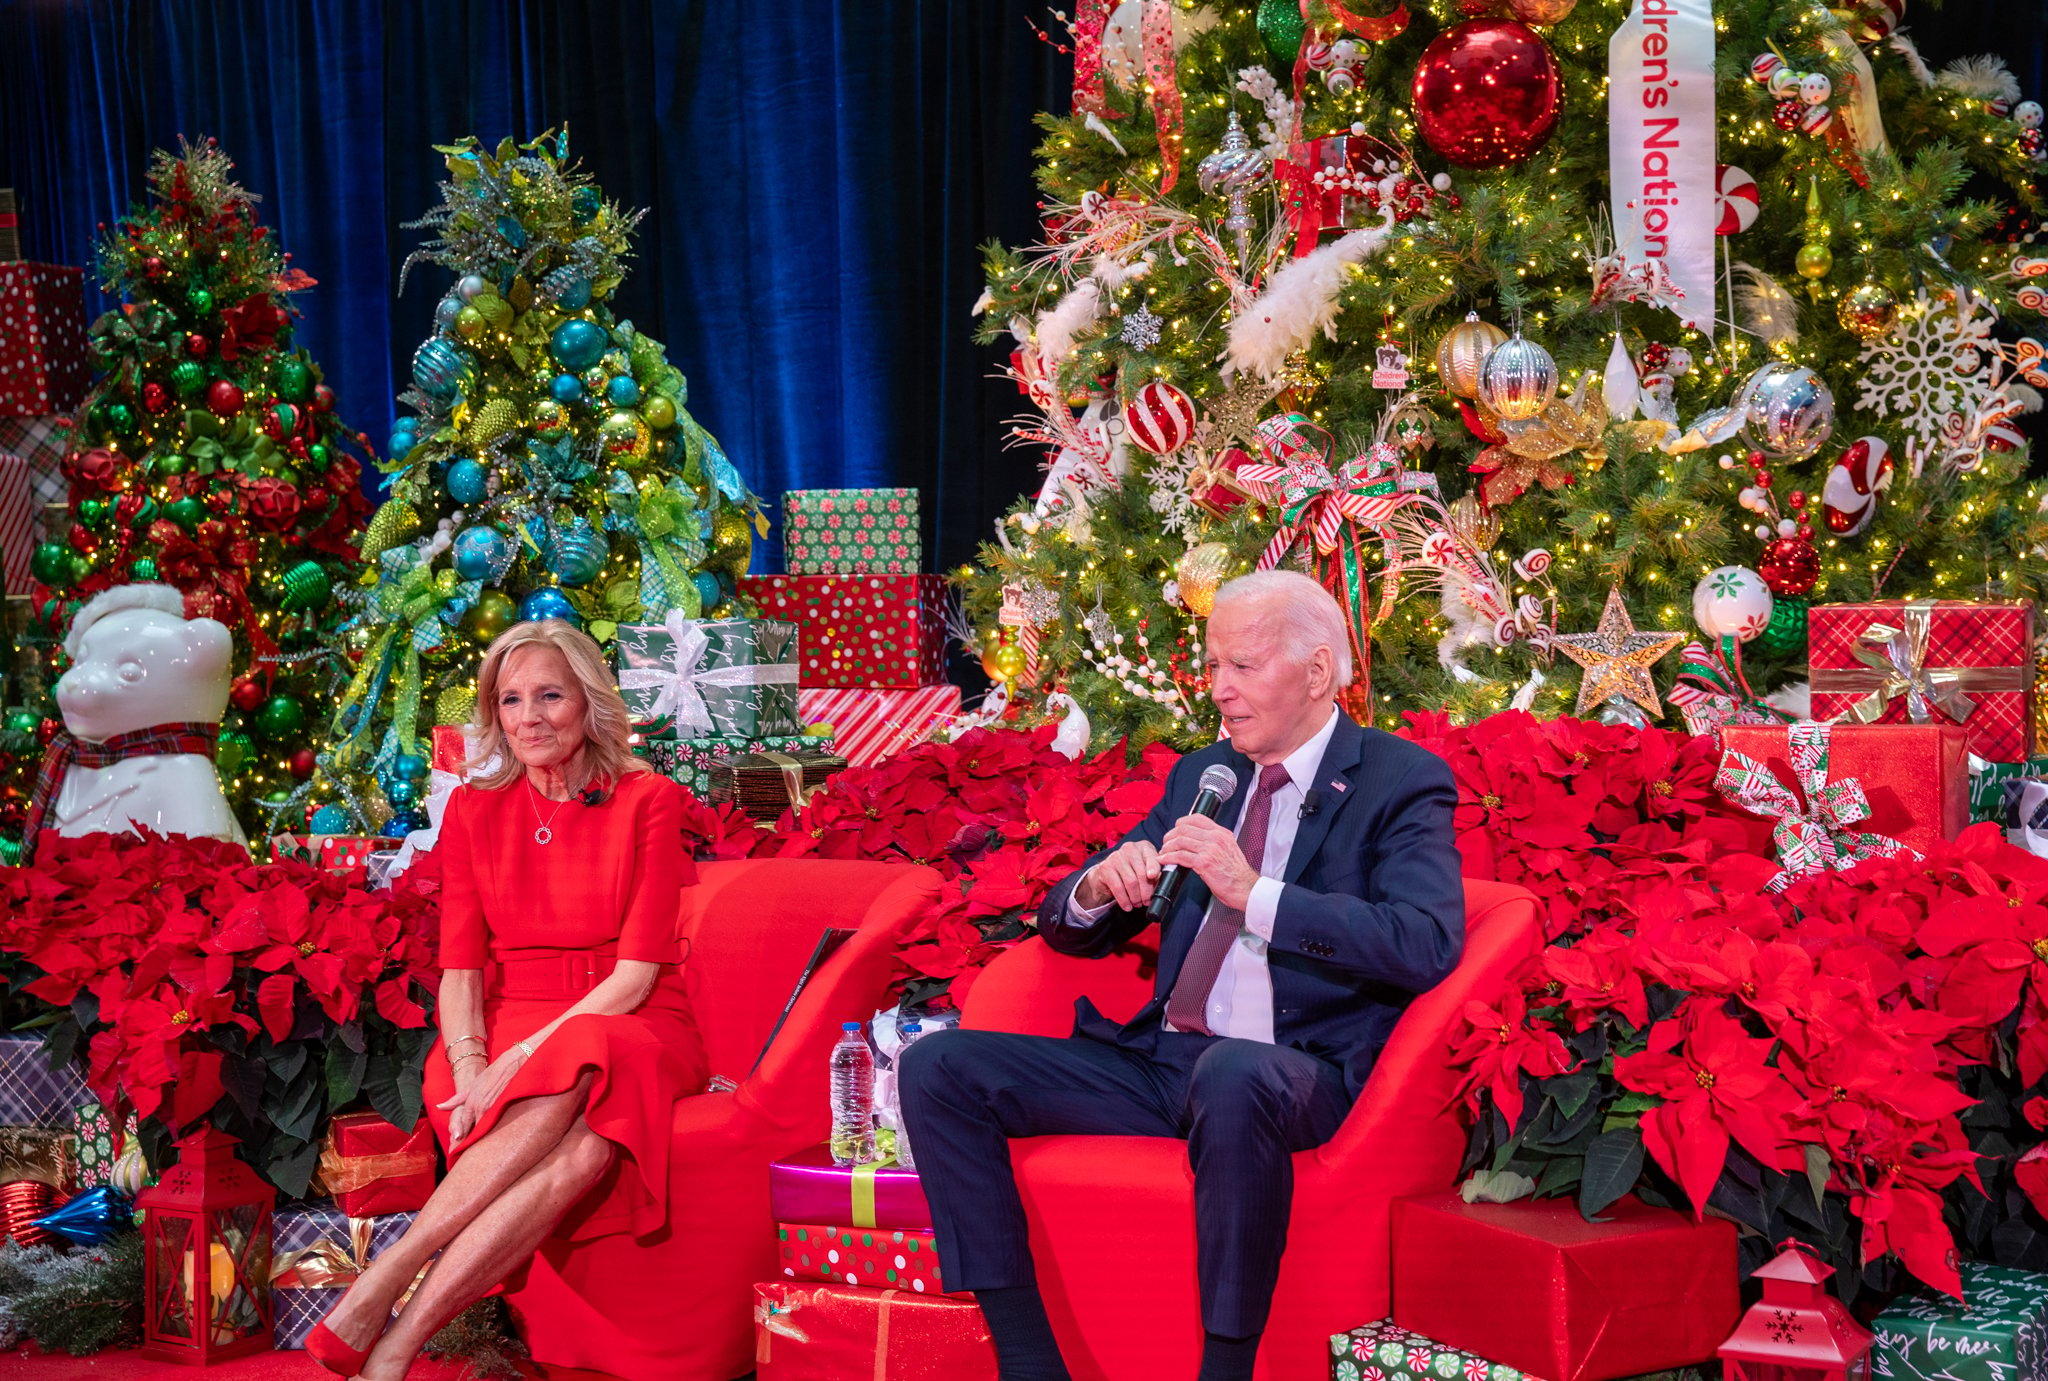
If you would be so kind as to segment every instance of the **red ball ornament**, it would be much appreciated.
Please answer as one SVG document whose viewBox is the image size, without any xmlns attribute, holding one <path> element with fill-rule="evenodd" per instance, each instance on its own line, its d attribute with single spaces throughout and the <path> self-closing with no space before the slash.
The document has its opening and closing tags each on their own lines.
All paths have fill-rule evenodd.
<svg viewBox="0 0 2048 1381">
<path fill-rule="evenodd" d="M 1156 380 L 1143 386 L 1124 410 L 1124 421 L 1133 440 L 1146 451 L 1156 455 L 1166 455 L 1178 450 L 1191 438 L 1196 420 L 1196 409 L 1188 395 L 1173 384 Z"/>
<path fill-rule="evenodd" d="M 62 720 L 52 717 L 46 717 L 38 724 L 37 735 L 38 742 L 43 746 L 47 747 L 62 728 Z"/>
<path fill-rule="evenodd" d="M 1773 111 L 1773 123 L 1780 131 L 1791 132 L 1799 127 L 1805 108 L 1802 103 L 1796 100 L 1780 101 Z"/>
<path fill-rule="evenodd" d="M 1766 544 L 1757 568 L 1767 587 L 1776 595 L 1788 596 L 1805 594 L 1817 583 L 1820 567 L 1818 553 L 1808 537 L 1796 535 L 1774 539 Z"/>
<path fill-rule="evenodd" d="M 331 387 L 321 383 L 313 390 L 311 402 L 313 408 L 316 412 L 323 413 L 331 412 L 335 403 L 335 394 Z"/>
<path fill-rule="evenodd" d="M 223 420 L 231 418 L 239 414 L 243 407 L 244 397 L 242 390 L 230 380 L 220 379 L 213 382 L 207 391 L 206 400 L 208 409 Z"/>
<path fill-rule="evenodd" d="M 171 402 L 170 392 L 159 382 L 152 381 L 144 384 L 141 391 L 141 400 L 145 411 L 151 414 L 160 414 L 168 408 Z"/>
<path fill-rule="evenodd" d="M 210 344 L 207 337 L 202 334 L 195 332 L 187 335 L 185 339 L 185 348 L 188 356 L 194 359 L 204 359 L 209 354 Z"/>
<path fill-rule="evenodd" d="M 146 278 L 151 281 L 162 281 L 168 273 L 168 264 L 159 256 L 151 255 L 144 258 L 142 262 L 142 267 Z"/>
<path fill-rule="evenodd" d="M 1499 167 L 1522 161 L 1541 148 L 1556 128 L 1563 86 L 1557 62 L 1539 35 L 1525 25 L 1510 20 L 1476 19 L 1454 25 L 1430 44 L 1422 56 L 1413 79 L 1412 94 L 1418 128 L 1426 144 L 1451 163 L 1468 168 Z"/>
<path fill-rule="evenodd" d="M 316 769 L 316 755 L 312 749 L 301 749 L 294 753 L 289 760 L 289 769 L 294 777 L 300 780 L 309 779 Z"/>
<path fill-rule="evenodd" d="M 73 525 L 68 535 L 68 541 L 73 549 L 82 553 L 91 553 L 98 547 L 98 540 L 94 533 L 81 525 Z"/>
<path fill-rule="evenodd" d="M 267 697 L 261 684 L 252 678 L 244 677 L 236 680 L 231 687 L 229 699 L 235 708 L 246 713 L 255 711 Z"/>
</svg>

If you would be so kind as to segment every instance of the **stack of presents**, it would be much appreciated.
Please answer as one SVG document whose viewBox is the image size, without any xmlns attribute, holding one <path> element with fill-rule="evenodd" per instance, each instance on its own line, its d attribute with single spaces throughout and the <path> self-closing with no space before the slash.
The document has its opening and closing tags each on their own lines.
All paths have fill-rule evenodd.
<svg viewBox="0 0 2048 1381">
<path fill-rule="evenodd" d="M 67 487 L 58 467 L 66 445 L 69 416 L 83 401 L 89 381 L 83 269 L 22 260 L 15 191 L 0 187 L 0 594 L 23 597 L 29 588 L 34 547 L 44 539 L 46 506 L 64 503 Z"/>
<path fill-rule="evenodd" d="M 759 606 L 759 618 L 691 619 L 672 614 L 662 623 L 623 624 L 617 632 L 616 671 L 640 740 L 638 750 L 652 765 L 708 802 L 732 801 L 757 819 L 773 820 L 845 765 L 867 765 L 931 737 L 961 712 L 960 690 L 944 681 L 947 632 L 945 585 L 942 577 L 922 571 L 918 494 L 910 489 L 794 490 L 784 495 L 783 540 L 788 574 L 742 577 L 739 592 Z"/>
</svg>

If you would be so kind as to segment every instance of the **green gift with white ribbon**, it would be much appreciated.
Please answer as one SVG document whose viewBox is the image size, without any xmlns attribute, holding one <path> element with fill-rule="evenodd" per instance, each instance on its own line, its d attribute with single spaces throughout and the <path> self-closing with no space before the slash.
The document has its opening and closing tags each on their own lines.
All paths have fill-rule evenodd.
<svg viewBox="0 0 2048 1381">
<path fill-rule="evenodd" d="M 796 709 L 798 628 L 793 624 L 759 619 L 700 620 L 672 610 L 661 624 L 621 624 L 615 642 L 619 684 L 637 732 L 648 738 L 691 739 L 715 735 L 752 739 L 802 733 Z"/>
<path fill-rule="evenodd" d="M 1944 1296 L 1909 1298 L 1894 1303 L 1873 1321 L 1872 1375 L 1899 1381 L 2039 1381 L 2048 1376 L 2048 1275 L 1967 1260 L 1960 1265 L 1964 1302 Z"/>
</svg>

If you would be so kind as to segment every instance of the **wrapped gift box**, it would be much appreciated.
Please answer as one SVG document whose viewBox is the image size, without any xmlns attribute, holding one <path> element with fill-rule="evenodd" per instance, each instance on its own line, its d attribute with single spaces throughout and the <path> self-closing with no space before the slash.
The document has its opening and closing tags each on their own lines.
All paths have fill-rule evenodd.
<svg viewBox="0 0 2048 1381">
<path fill-rule="evenodd" d="M 53 1068 L 39 1036 L 0 1035 L 0 1125 L 70 1129 L 74 1110 L 93 1100 L 79 1072 L 71 1065 Z"/>
<path fill-rule="evenodd" d="M 22 456 L 0 451 L 0 594 L 27 595 L 33 582 L 32 563 L 34 549 L 41 539 L 42 523 L 34 495 L 30 462 Z"/>
<path fill-rule="evenodd" d="M 755 1285 L 756 1359 L 758 1381 L 845 1381 L 849 1378 L 885 1378 L 889 1381 L 995 1381 L 997 1373 L 993 1344 L 981 1311 L 972 1301 L 925 1296 L 904 1291 L 775 1281 Z"/>
<path fill-rule="evenodd" d="M 38 417 L 74 410 L 83 399 L 88 381 L 82 268 L 18 261 L 0 263 L 0 415 Z"/>
<path fill-rule="evenodd" d="M 1870 725 L 1836 724 L 1829 735 L 1829 782 L 1857 779 L 1863 789 L 1872 813 L 1850 829 L 1887 836 L 1922 851 L 1959 833 L 1969 822 L 1968 752 L 1963 729 L 1952 725 Z M 1738 751 L 1760 762 L 1804 800 L 1787 755 L 1787 725 L 1726 726 L 1719 731 L 1720 747 Z"/>
<path fill-rule="evenodd" d="M 807 726 L 829 726 L 838 751 L 852 766 L 870 766 L 904 749 L 935 737 L 941 728 L 959 718 L 963 709 L 960 688 L 948 684 L 909 690 L 881 690 L 823 687 L 800 689 L 798 696 L 799 715 Z"/>
<path fill-rule="evenodd" d="M 1538 1381 L 1514 1368 L 1452 1348 L 1386 1321 L 1353 1329 L 1330 1337 L 1331 1381 L 1485 1381 Z"/>
<path fill-rule="evenodd" d="M 752 819 L 774 821 L 789 809 L 804 805 L 831 777 L 848 766 L 845 758 L 836 754 L 800 749 L 794 753 L 776 750 L 758 751 L 730 757 L 713 766 L 711 801 L 731 801 Z"/>
<path fill-rule="evenodd" d="M 1896 1302 L 1873 1321 L 1872 1375 L 1899 1381 L 2039 1381 L 2048 1375 L 2048 1275 L 1965 1260 L 1960 1266 L 1965 1303 L 1947 1297 L 1911 1298 Z"/>
<path fill-rule="evenodd" d="M 1915 721 L 1900 667 L 1925 678 L 1937 696 L 1952 688 L 1973 703 L 1962 717 L 1946 713 L 1938 700 L 1928 711 L 1932 722 L 1960 722 L 1966 730 L 1970 752 L 1991 762 L 2018 762 L 2028 757 L 2032 747 L 2033 649 L 2034 608 L 2031 602 L 1985 603 L 1928 600 L 1812 606 L 1808 619 L 1812 717 L 1825 720 L 1854 715 L 1854 722 L 1901 724 Z"/>
<path fill-rule="evenodd" d="M 268 842 L 271 860 L 303 862 L 351 876 L 352 880 L 361 882 L 374 855 L 398 850 L 404 841 L 381 837 L 302 833 L 271 836 Z"/>
<path fill-rule="evenodd" d="M 314 1201 L 278 1208 L 272 1218 L 271 1291 L 274 1318 L 273 1343 L 278 1350 L 303 1350 L 306 1334 L 336 1306 L 342 1294 L 369 1263 L 399 1240 L 417 1215 L 413 1211 L 352 1218 L 327 1201 Z"/>
<path fill-rule="evenodd" d="M 2007 763 L 1988 762 L 1973 756 L 1970 761 L 1970 788 L 1969 819 L 1972 824 L 1986 822 L 2006 823 L 2008 815 L 2008 805 L 2013 793 L 2009 784 L 2028 779 L 2048 781 L 2048 757 L 2032 757 L 2023 762 Z"/>
<path fill-rule="evenodd" d="M 944 579 L 935 575 L 771 575 L 741 577 L 739 592 L 758 602 L 764 616 L 797 624 L 801 630 L 800 686 L 811 687 L 921 688 L 943 680 L 946 644 Z"/>
<path fill-rule="evenodd" d="M 776 1161 L 769 1166 L 770 1210 L 777 1222 L 845 1224 L 858 1229 L 882 1228 L 929 1232 L 932 1216 L 916 1172 L 880 1164 L 851 1167 L 834 1166 L 827 1146 L 822 1145 Z"/>
<path fill-rule="evenodd" d="M 46 1184 L 67 1196 L 80 1188 L 76 1135 L 71 1132 L 39 1127 L 0 1127 L 0 1184 L 23 1180 Z"/>
<path fill-rule="evenodd" d="M 803 1282 L 904 1289 L 919 1294 L 946 1295 L 933 1232 L 926 1230 L 863 1229 L 809 1224 L 778 1223 L 778 1236 L 784 1276 Z M 971 1299 L 971 1292 L 959 1291 L 954 1296 Z"/>
<path fill-rule="evenodd" d="M 1603 1381 L 1708 1361 L 1740 1318 L 1735 1226 L 1722 1218 L 1695 1223 L 1689 1216 L 1624 1197 L 1588 1224 L 1570 1199 L 1468 1205 L 1456 1191 L 1397 1200 L 1393 1207 L 1393 1321 L 1404 1328 L 1550 1381 Z"/>
<path fill-rule="evenodd" d="M 908 488 L 791 490 L 784 494 L 782 537 L 786 571 L 791 574 L 849 574 L 909 575 L 919 573 L 923 567 L 919 512 L 919 491 Z"/>
<path fill-rule="evenodd" d="M 19 219 L 15 188 L 0 188 L 0 262 L 19 260 L 21 256 L 19 230 Z"/>
<path fill-rule="evenodd" d="M 35 507 L 41 516 L 50 504 L 65 505 L 68 498 L 69 482 L 62 474 L 61 462 L 71 437 L 71 419 L 62 413 L 45 416 L 0 417 L 0 452 L 20 455 L 28 460 Z M 51 530 L 45 517 L 39 524 L 39 534 L 48 536 Z M 68 506 L 64 512 L 68 522 Z"/>
<path fill-rule="evenodd" d="M 394 1126 L 375 1112 L 343 1114 L 330 1120 L 314 1180 L 319 1192 L 331 1197 L 338 1208 L 349 1217 L 362 1218 L 415 1211 L 423 1207 L 436 1183 L 436 1155 L 431 1127 L 424 1118 L 409 1132 Z"/>
<path fill-rule="evenodd" d="M 104 1105 L 90 1100 L 72 1111 L 70 1129 L 77 1162 L 76 1178 L 79 1190 L 98 1188 L 111 1183 L 115 1166 L 135 1134 L 135 1124 L 132 1114 L 125 1127 L 117 1129 Z"/>
<path fill-rule="evenodd" d="M 690 620 L 676 617 L 663 624 L 623 624 L 616 631 L 616 653 L 620 687 L 637 730 L 644 737 L 688 739 L 710 736 L 758 738 L 799 733 L 796 701 L 798 630 L 793 623 L 759 619 Z"/>
<path fill-rule="evenodd" d="M 718 735 L 683 740 L 667 739 L 643 739 L 634 750 L 657 771 L 689 789 L 699 800 L 714 801 L 718 769 L 735 758 L 753 753 L 772 752 L 794 755 L 833 755 L 836 751 L 833 735 L 805 733 L 752 738 Z"/>
</svg>

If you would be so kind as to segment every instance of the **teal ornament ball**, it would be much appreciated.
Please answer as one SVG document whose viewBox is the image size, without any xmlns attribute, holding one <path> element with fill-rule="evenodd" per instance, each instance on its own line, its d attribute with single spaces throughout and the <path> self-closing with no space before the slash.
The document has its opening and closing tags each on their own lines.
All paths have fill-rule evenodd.
<svg viewBox="0 0 2048 1381">
<path fill-rule="evenodd" d="M 409 781 L 393 780 L 385 788 L 385 797 L 395 810 L 406 811 L 418 803 L 420 795 L 418 785 Z"/>
<path fill-rule="evenodd" d="M 425 829 L 429 826 L 429 820 L 425 813 L 417 810 L 405 810 L 393 815 L 379 830 L 379 836 L 387 838 L 402 839 L 414 831 Z"/>
<path fill-rule="evenodd" d="M 427 396 L 443 402 L 451 401 L 465 390 L 474 379 L 476 366 L 474 356 L 450 341 L 437 337 L 426 342 L 416 351 L 412 364 L 413 381 Z"/>
<path fill-rule="evenodd" d="M 603 329 L 588 321 L 571 320 L 557 327 L 550 337 L 550 349 L 553 356 L 566 371 L 579 371 L 587 369 L 596 364 L 609 346 L 609 337 Z"/>
<path fill-rule="evenodd" d="M 452 328 L 465 304 L 460 298 L 451 294 L 439 300 L 435 309 L 435 321 L 443 330 Z"/>
<path fill-rule="evenodd" d="M 1269 54 L 1276 62 L 1290 67 L 1295 63 L 1305 36 L 1305 23 L 1298 0 L 1261 0 L 1256 13 L 1256 26 Z"/>
<path fill-rule="evenodd" d="M 576 403 L 584 397 L 583 383 L 572 374 L 565 373 L 556 376 L 550 383 L 550 394 L 554 401 L 567 405 Z"/>
<path fill-rule="evenodd" d="M 1759 649 L 1775 658 L 1805 654 L 1807 646 L 1809 598 L 1798 595 L 1777 595 L 1774 600 L 1769 622 L 1756 641 Z"/>
<path fill-rule="evenodd" d="M 318 834 L 349 834 L 353 823 L 346 809 L 334 804 L 325 804 L 316 809 L 311 817 L 308 827 L 311 832 Z"/>
<path fill-rule="evenodd" d="M 587 278 L 578 270 L 569 266 L 562 266 L 548 273 L 543 280 L 544 289 L 553 297 L 555 305 L 561 310 L 570 312 L 579 311 L 589 304 L 591 297 L 591 286 Z"/>
<path fill-rule="evenodd" d="M 642 394 L 638 384 L 630 375 L 620 375 L 611 379 L 607 388 L 607 396 L 612 404 L 622 408 L 631 407 L 640 402 Z"/>
<path fill-rule="evenodd" d="M 548 556 L 549 569 L 564 586 L 580 586 L 594 579 L 602 571 L 609 556 L 609 548 L 605 537 L 584 518 L 578 517 L 557 525 Z"/>
<path fill-rule="evenodd" d="M 447 493 L 458 503 L 467 505 L 477 503 L 486 497 L 488 485 L 488 471 L 477 461 L 465 458 L 457 460 L 450 465 L 445 478 Z"/>
<path fill-rule="evenodd" d="M 723 593 L 715 576 L 708 572 L 698 570 L 692 578 L 698 592 L 701 605 L 705 610 L 711 609 L 721 601 Z"/>
<path fill-rule="evenodd" d="M 577 189 L 572 199 L 572 215 L 579 224 L 587 223 L 596 217 L 602 205 L 600 194 L 595 187 L 586 186 Z"/>
<path fill-rule="evenodd" d="M 456 573 L 463 579 L 481 581 L 497 578 L 510 564 L 513 553 L 510 538 L 500 529 L 485 525 L 477 525 L 465 529 L 455 537 L 453 545 L 453 562 Z"/>
<path fill-rule="evenodd" d="M 521 621 L 540 621 L 550 619 L 559 619 L 577 627 L 582 626 L 574 608 L 560 590 L 548 587 L 533 591 L 520 601 L 518 612 Z"/>
<path fill-rule="evenodd" d="M 387 444 L 387 456 L 391 459 L 403 459 L 418 443 L 417 425 L 413 419 L 402 419 L 394 426 Z"/>
<path fill-rule="evenodd" d="M 394 779 L 411 782 L 418 785 L 428 782 L 431 772 L 428 759 L 412 753 L 401 753 L 393 759 L 390 770 Z"/>
</svg>

